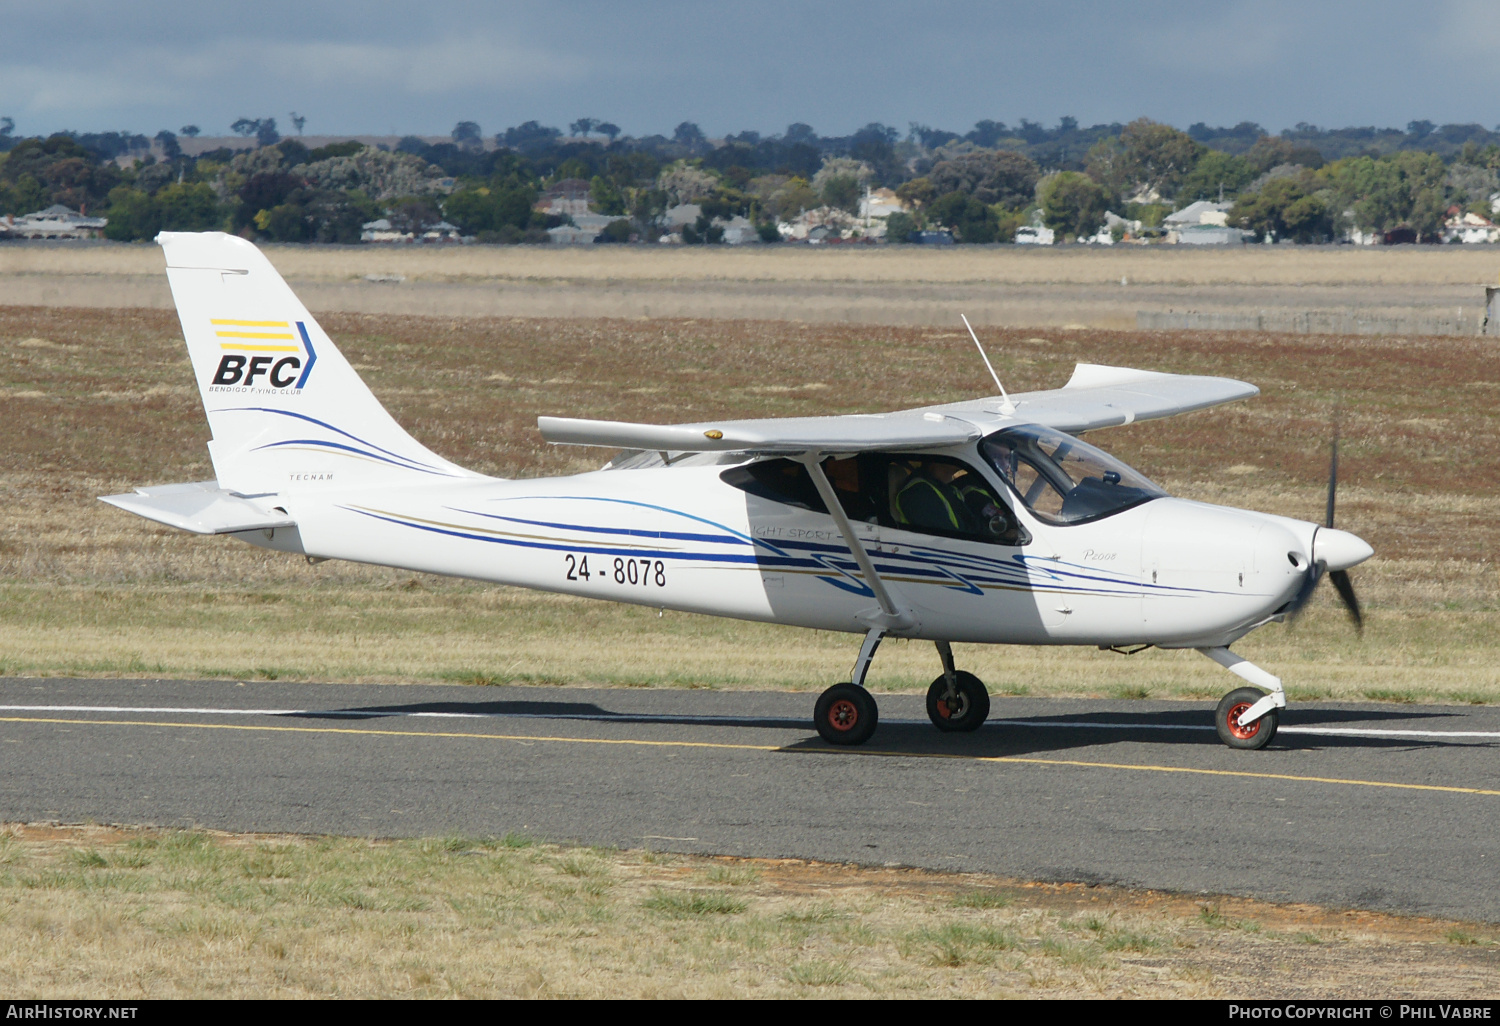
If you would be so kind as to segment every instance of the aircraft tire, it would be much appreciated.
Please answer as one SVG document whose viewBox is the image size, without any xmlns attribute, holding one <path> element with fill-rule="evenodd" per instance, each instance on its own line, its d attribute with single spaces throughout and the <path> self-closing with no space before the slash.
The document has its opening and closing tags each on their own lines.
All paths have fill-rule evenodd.
<svg viewBox="0 0 1500 1026">
<path fill-rule="evenodd" d="M 927 693 L 926 707 L 930 720 L 942 732 L 970 732 L 978 729 L 987 719 L 990 709 L 990 697 L 984 684 L 974 674 L 964 671 L 956 671 L 956 690 L 959 696 L 958 709 L 950 709 L 944 698 L 947 688 L 945 677 L 941 675 L 934 680 Z"/>
<path fill-rule="evenodd" d="M 872 736 L 878 724 L 878 709 L 874 698 L 863 688 L 851 683 L 841 683 L 828 688 L 817 700 L 814 717 L 815 727 L 822 738 L 830 744 L 847 746 L 862 744 Z"/>
<path fill-rule="evenodd" d="M 1234 722 L 1248 707 L 1263 698 L 1266 692 L 1252 687 L 1244 687 L 1228 692 L 1218 703 L 1215 715 L 1215 723 L 1219 738 L 1228 747 L 1246 750 L 1258 750 L 1269 744 L 1276 734 L 1278 726 L 1278 713 L 1274 709 L 1244 728 Z"/>
</svg>

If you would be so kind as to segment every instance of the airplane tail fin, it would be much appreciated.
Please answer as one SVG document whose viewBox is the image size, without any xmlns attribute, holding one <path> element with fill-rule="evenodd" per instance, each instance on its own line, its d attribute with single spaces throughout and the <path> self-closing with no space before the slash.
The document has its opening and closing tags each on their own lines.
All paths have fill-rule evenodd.
<svg viewBox="0 0 1500 1026">
<path fill-rule="evenodd" d="M 213 437 L 209 448 L 220 488 L 243 495 L 295 492 L 377 484 L 402 484 L 474 476 L 422 447 L 389 415 L 267 259 L 252 243 L 227 233 L 161 233 L 156 239 L 165 252 L 168 278 Z"/>
</svg>

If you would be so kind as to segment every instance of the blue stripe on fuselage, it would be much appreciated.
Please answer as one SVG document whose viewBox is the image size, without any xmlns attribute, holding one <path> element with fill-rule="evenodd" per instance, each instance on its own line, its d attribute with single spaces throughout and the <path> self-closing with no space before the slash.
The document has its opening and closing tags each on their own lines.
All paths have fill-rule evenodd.
<svg viewBox="0 0 1500 1026">
<path fill-rule="evenodd" d="M 764 546 L 772 552 L 734 553 L 613 547 L 592 542 L 549 542 L 509 538 L 448 526 L 420 523 L 355 507 L 342 507 L 379 520 L 432 533 L 523 548 L 637 558 L 758 566 L 767 569 L 812 569 L 819 579 L 845 590 L 871 595 L 868 585 L 853 575 L 859 569 L 848 547 L 815 542 L 788 541 L 779 548 L 702 517 L 646 503 L 598 497 L 566 496 L 527 496 L 533 500 L 558 499 L 620 503 L 665 512 L 723 529 L 729 537 L 529 520 L 448 507 L 456 512 L 531 526 L 637 538 Z M 1139 581 L 1098 576 L 1097 571 L 1048 560 L 1046 566 L 1033 566 L 1032 558 L 1018 552 L 1005 560 L 941 550 L 914 550 L 911 554 L 872 552 L 870 557 L 879 574 L 929 577 L 928 583 L 983 596 L 982 585 L 1033 590 L 1039 585 L 1055 592 L 1121 594 L 1120 588 L 1138 594 L 1143 588 L 1180 594 L 1220 594 L 1212 589 L 1188 589 L 1146 585 Z M 799 550 L 808 554 L 800 558 L 784 550 Z M 1033 575 L 1045 575 L 1045 582 L 1035 580 Z"/>
</svg>

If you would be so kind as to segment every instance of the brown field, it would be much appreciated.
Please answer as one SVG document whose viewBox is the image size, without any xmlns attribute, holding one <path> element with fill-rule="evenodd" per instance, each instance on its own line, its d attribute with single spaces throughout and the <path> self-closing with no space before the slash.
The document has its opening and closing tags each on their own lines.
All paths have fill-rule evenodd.
<svg viewBox="0 0 1500 1026">
<path fill-rule="evenodd" d="M 754 248 L 592 247 L 343 247 L 267 246 L 267 255 L 315 312 L 358 312 L 391 315 L 789 319 L 811 322 L 905 325 L 956 324 L 961 311 L 978 325 L 1132 328 L 1137 310 L 1292 311 L 1356 309 L 1381 316 L 1455 315 L 1476 326 L 1483 315 L 1483 283 L 1494 283 L 1500 270 L 1500 251 L 1487 247 L 1247 247 L 1228 249 L 1185 247 L 778 247 Z M 48 245 L 0 245 L 0 302 L 17 305 L 172 308 L 159 248 L 150 244 Z M 366 275 L 405 278 L 400 284 L 367 282 Z"/>
<path fill-rule="evenodd" d="M 0 988 L 12 999 L 62 998 L 531 997 L 989 997 L 1492 998 L 1500 975 L 1500 947 L 1493 929 L 1469 924 L 1077 885 L 1037 885 L 982 875 L 560 847 L 517 836 L 391 841 L 13 825 L 0 830 Z"/>
<path fill-rule="evenodd" d="M 151 311 L 85 311 L 0 307 L 0 391 L 7 414 L 0 427 L 0 669 L 13 674 L 82 674 L 393 681 L 447 680 L 820 689 L 843 673 L 852 659 L 851 638 L 574 600 L 330 562 L 312 569 L 295 558 L 159 528 L 93 501 L 95 496 L 141 484 L 209 478 L 205 426 L 172 314 Z M 1102 433 L 1095 438 L 1181 495 L 1311 518 L 1320 516 L 1332 409 L 1344 409 L 1340 523 L 1370 539 L 1379 555 L 1354 573 L 1370 619 L 1361 643 L 1324 596 L 1301 624 L 1261 630 L 1238 647 L 1285 678 L 1293 696 L 1490 702 L 1500 700 L 1494 500 L 1500 481 L 1494 382 L 1485 341 L 993 330 L 987 336 L 999 369 L 1014 390 L 1058 385 L 1078 360 L 1237 376 L 1260 384 L 1263 396 L 1225 409 Z M 783 322 L 464 320 L 331 315 L 323 321 L 400 421 L 447 458 L 505 477 L 570 472 L 598 465 L 608 454 L 543 445 L 533 427 L 537 413 L 656 420 L 877 410 L 948 400 L 983 391 L 984 371 L 962 335 L 944 330 L 787 324 Z M 962 659 L 1002 693 L 1207 697 L 1223 692 L 1224 674 L 1192 654 L 1151 652 L 1129 659 L 1093 651 L 969 647 Z M 935 673 L 928 645 L 890 645 L 876 662 L 876 688 L 919 688 Z M 281 640 L 273 657 L 257 641 L 270 630 Z"/>
<path fill-rule="evenodd" d="M 354 281 L 373 273 L 405 275 L 411 281 L 466 282 L 777 282 L 928 284 L 1118 284 L 1122 276 L 1140 285 L 1354 286 L 1437 286 L 1493 283 L 1500 268 L 1500 250 L 1482 246 L 1426 247 L 1270 247 L 1208 248 L 1149 246 L 1085 247 L 635 247 L 425 247 L 265 245 L 263 250 L 286 279 L 300 281 Z M 0 275 L 41 274 L 64 276 L 160 274 L 164 264 L 157 245 L 129 244 L 0 246 Z"/>
<path fill-rule="evenodd" d="M 556 848 L 517 838 L 386 842 L 15 826 L 0 832 L 0 987 L 13 996 L 718 996 L 722 995 L 1487 996 L 1495 993 L 1497 938 L 1488 928 L 1306 908 L 892 870 Z M 209 478 L 207 433 L 174 316 L 170 311 L 0 307 L 0 674 L 820 689 L 848 670 L 854 638 L 598 603 L 336 563 L 320 564 L 159 528 L 94 501 L 134 485 Z M 1353 573 L 1369 613 L 1364 641 L 1356 639 L 1325 593 L 1298 626 L 1265 628 L 1236 648 L 1286 678 L 1293 699 L 1325 696 L 1374 701 L 1500 702 L 1496 495 L 1500 492 L 1499 381 L 1485 340 L 1189 334 L 1027 329 L 984 332 L 997 367 L 1012 390 L 1060 385 L 1078 360 L 1242 377 L 1263 387 L 1258 400 L 1091 436 L 1181 495 L 1312 518 L 1320 515 L 1332 410 L 1343 408 L 1341 524 L 1369 538 L 1379 555 Z M 593 468 L 608 454 L 541 444 L 533 419 L 540 413 L 655 420 L 869 411 L 956 399 L 985 391 L 986 377 L 965 336 L 946 329 L 739 320 L 469 319 L 333 313 L 322 322 L 402 423 L 444 456 L 488 473 L 523 477 Z M 1001 693 L 1209 699 L 1227 689 L 1225 674 L 1194 654 L 1150 652 L 1128 659 L 1095 651 L 962 647 L 959 659 Z M 917 690 L 937 672 L 930 645 L 883 647 L 871 681 L 878 690 Z"/>
</svg>

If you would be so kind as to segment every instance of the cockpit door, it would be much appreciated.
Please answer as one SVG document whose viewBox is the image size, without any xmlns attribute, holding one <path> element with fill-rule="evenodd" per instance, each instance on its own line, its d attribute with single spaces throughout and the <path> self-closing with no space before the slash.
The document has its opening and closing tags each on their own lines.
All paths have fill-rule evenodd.
<svg viewBox="0 0 1500 1026">
<path fill-rule="evenodd" d="M 918 612 L 924 623 L 943 623 L 950 640 L 990 641 L 1046 636 L 1028 582 L 1024 543 L 1031 540 L 1008 504 L 1009 495 L 974 464 L 957 457 L 910 453 L 870 453 L 825 465 L 852 522 L 876 535 L 871 554 L 880 572 Z"/>
</svg>

